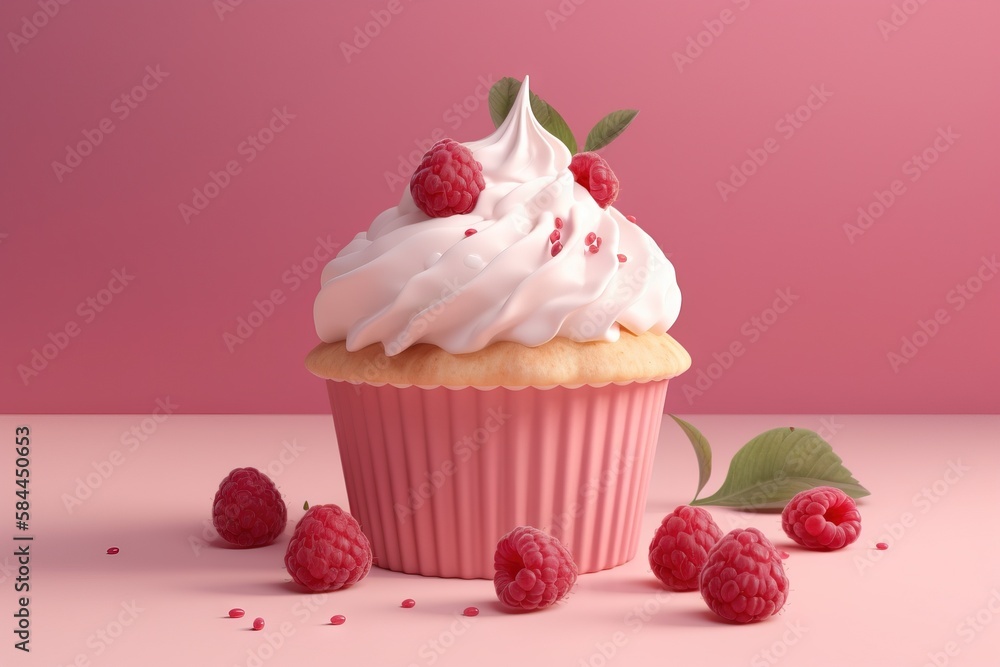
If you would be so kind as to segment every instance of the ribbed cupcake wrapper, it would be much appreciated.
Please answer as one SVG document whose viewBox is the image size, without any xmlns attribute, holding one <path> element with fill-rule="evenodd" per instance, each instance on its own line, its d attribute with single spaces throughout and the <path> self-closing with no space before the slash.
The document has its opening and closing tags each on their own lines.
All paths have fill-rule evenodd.
<svg viewBox="0 0 1000 667">
<path fill-rule="evenodd" d="M 493 554 L 499 538 L 518 525 L 531 525 L 554 535 L 570 549 L 581 573 L 606 569 L 630 561 L 637 551 L 649 477 L 667 388 L 667 380 L 620 385 L 486 390 L 381 386 L 327 381 L 351 511 L 371 541 L 377 567 L 428 576 L 493 579 Z"/>
</svg>

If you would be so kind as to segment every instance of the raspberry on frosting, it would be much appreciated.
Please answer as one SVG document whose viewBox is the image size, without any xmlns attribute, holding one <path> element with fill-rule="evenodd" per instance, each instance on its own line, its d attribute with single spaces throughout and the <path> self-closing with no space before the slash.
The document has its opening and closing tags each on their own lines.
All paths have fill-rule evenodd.
<svg viewBox="0 0 1000 667">
<path fill-rule="evenodd" d="M 299 521 L 287 548 L 285 562 L 288 573 L 299 584 L 315 592 L 334 591 L 358 582 L 369 573 L 373 559 L 370 544 L 355 518 L 335 504 L 313 505 Z"/>
<path fill-rule="evenodd" d="M 746 623 L 764 620 L 780 610 L 787 598 L 789 586 L 780 555 L 771 542 L 757 528 L 734 529 L 723 537 L 709 553 L 699 579 L 699 589 L 709 608 L 724 619 L 739 623 Z"/>
<path fill-rule="evenodd" d="M 509 606 L 530 610 L 541 609 L 550 606 L 566 595 L 575 583 L 577 576 L 577 567 L 569 551 L 555 538 L 533 527 L 519 526 L 498 541 L 494 560 L 495 570 L 494 582 L 497 595 L 501 602 Z"/>
<path fill-rule="evenodd" d="M 213 500 L 213 525 L 223 539 L 240 547 L 258 547 L 272 543 L 284 530 L 287 520 L 287 509 L 279 491 L 268 477 L 255 468 L 235 468 L 222 480 Z"/>
<path fill-rule="evenodd" d="M 722 531 L 705 509 L 688 506 L 680 506 L 664 518 L 655 533 L 649 549 L 649 560 L 653 573 L 670 591 L 698 590 L 698 577 L 708 557 L 708 553 L 722 536 Z"/>
<path fill-rule="evenodd" d="M 840 489 L 827 486 L 822 486 L 800 492 L 789 501 L 782 513 L 782 528 L 789 537 L 801 545 L 811 549 L 822 550 L 834 550 L 842 548 L 856 541 L 861 531 L 861 517 L 853 499 Z"/>
<path fill-rule="evenodd" d="M 413 201 L 423 212 L 432 217 L 443 217 L 469 213 L 474 208 L 480 193 L 485 187 L 482 166 L 467 147 L 447 137 L 435 143 L 425 154 L 411 178 L 410 190 Z"/>
<path fill-rule="evenodd" d="M 583 152 L 573 156 L 569 169 L 572 173 L 575 181 L 585 188 L 591 195 L 601 208 L 607 208 L 617 199 L 620 188 L 619 182 L 616 176 L 605 159 L 595 152 Z"/>
</svg>

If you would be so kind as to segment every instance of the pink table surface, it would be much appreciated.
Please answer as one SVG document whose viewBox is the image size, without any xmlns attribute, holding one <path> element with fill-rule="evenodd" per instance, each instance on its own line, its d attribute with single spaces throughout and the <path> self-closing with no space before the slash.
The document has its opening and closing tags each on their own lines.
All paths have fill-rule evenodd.
<svg viewBox="0 0 1000 667">
<path fill-rule="evenodd" d="M 211 536 L 209 510 L 218 481 L 234 466 L 269 467 L 289 506 L 289 534 L 306 501 L 346 503 L 331 419 L 326 416 L 170 416 L 160 424 L 140 415 L 0 417 L 0 430 L 12 444 L 16 425 L 32 427 L 31 500 L 30 655 L 13 649 L 16 565 L 12 546 L 0 550 L 1 664 L 60 665 L 454 665 L 545 664 L 574 666 L 694 664 L 711 665 L 994 665 L 1000 652 L 1000 538 L 996 518 L 1000 500 L 1000 416 L 698 416 L 693 419 L 713 443 L 717 467 L 706 490 L 718 488 L 733 451 L 758 432 L 780 424 L 824 430 L 855 476 L 874 493 L 862 502 L 863 530 L 859 542 L 838 553 L 814 553 L 795 548 L 780 530 L 780 517 L 711 509 L 722 529 L 756 525 L 791 555 L 785 562 L 792 592 L 781 615 L 748 627 L 719 623 L 696 593 L 672 594 L 660 589 L 649 571 L 644 551 L 623 568 L 582 576 L 566 603 L 537 614 L 507 614 L 497 606 L 491 582 L 431 579 L 377 570 L 352 589 L 324 595 L 302 594 L 290 584 L 281 564 L 286 541 L 256 550 L 227 549 Z M 650 538 L 661 516 L 692 496 L 697 475 L 693 454 L 676 426 L 664 423 L 643 530 Z M 6 504 L 14 507 L 13 446 L 7 446 L 3 463 Z M 8 510 L 9 525 L 0 534 L 9 546 L 16 531 Z M 262 633 L 247 629 L 257 615 L 267 620 Z M 225 618 L 228 608 L 246 608 L 243 620 Z M 475 619 L 460 615 L 469 604 L 482 609 Z M 347 615 L 343 627 L 327 623 L 333 614 Z M 400 601 L 411 596 L 418 604 L 402 610 Z M 878 540 L 890 543 L 887 552 L 873 550 Z M 105 555 L 109 546 L 121 547 L 118 556 Z M 88 497 L 67 507 L 67 498 Z"/>
</svg>

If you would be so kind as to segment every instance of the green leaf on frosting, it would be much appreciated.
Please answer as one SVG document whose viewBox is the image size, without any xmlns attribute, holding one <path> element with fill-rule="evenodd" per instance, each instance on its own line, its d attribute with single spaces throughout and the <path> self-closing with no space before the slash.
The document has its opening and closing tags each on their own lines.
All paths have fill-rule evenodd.
<svg viewBox="0 0 1000 667">
<path fill-rule="evenodd" d="M 504 77 L 495 83 L 491 88 L 488 97 L 488 103 L 492 120 L 495 127 L 499 127 L 509 114 L 521 85 L 519 81 L 511 77 Z"/>
<path fill-rule="evenodd" d="M 584 151 L 596 151 L 612 142 L 625 130 L 638 114 L 638 110 L 632 109 L 625 109 L 611 112 L 599 121 L 589 133 L 586 140 Z"/>
<path fill-rule="evenodd" d="M 778 428 L 760 434 L 740 449 L 732 459 L 726 479 L 720 489 L 713 496 L 693 501 L 691 505 L 711 505 L 754 510 L 781 510 L 797 492 L 820 486 L 830 486 L 839 488 L 852 497 L 859 498 L 871 494 L 852 475 L 829 444 L 815 432 L 806 429 Z"/>
<path fill-rule="evenodd" d="M 681 428 L 687 436 L 695 452 L 699 469 L 699 481 L 694 498 L 696 499 L 709 479 L 711 474 L 712 464 L 712 454 L 711 449 L 707 440 L 700 431 L 691 424 L 671 414 L 670 416 Z"/>
<path fill-rule="evenodd" d="M 567 147 L 571 155 L 577 154 L 578 149 L 578 145 L 567 123 L 562 117 L 554 108 L 539 99 L 540 102 L 548 107 L 549 114 L 548 123 L 542 123 L 545 128 L 552 134 L 563 142 Z M 534 99 L 534 93 L 530 94 Z"/>
<path fill-rule="evenodd" d="M 577 143 L 567 123 L 557 111 L 533 92 L 529 91 L 529 100 L 532 112 L 536 119 L 545 129 L 563 142 L 572 154 L 576 153 L 578 149 Z M 491 117 L 496 128 L 504 122 L 512 107 L 523 82 L 511 77 L 504 77 L 498 81 L 491 87 L 488 100 Z"/>
</svg>

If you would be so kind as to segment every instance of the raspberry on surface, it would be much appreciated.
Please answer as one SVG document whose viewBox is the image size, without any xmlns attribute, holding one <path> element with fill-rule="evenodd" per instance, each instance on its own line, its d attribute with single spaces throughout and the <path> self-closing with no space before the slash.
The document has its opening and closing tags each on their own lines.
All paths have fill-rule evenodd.
<svg viewBox="0 0 1000 667">
<path fill-rule="evenodd" d="M 466 214 L 473 210 L 485 185 L 481 163 L 475 160 L 471 150 L 459 142 L 446 138 L 435 143 L 424 155 L 410 180 L 410 190 L 413 201 L 429 217 L 445 217 L 457 214 Z"/>
<path fill-rule="evenodd" d="M 789 537 L 799 544 L 807 548 L 819 550 L 834 550 L 842 548 L 856 541 L 861 531 L 861 517 L 854 500 L 842 490 L 834 487 L 822 486 L 800 492 L 791 499 L 782 512 L 782 528 Z"/>
<path fill-rule="evenodd" d="M 703 598 L 711 610 L 728 621 L 743 623 L 761 621 L 777 613 L 787 599 L 789 585 L 780 556 L 771 542 L 756 528 L 734 530 L 722 537 L 709 553 L 699 578 L 699 588 Z"/>
<path fill-rule="evenodd" d="M 670 591 L 689 591 L 698 589 L 698 577 L 707 559 L 708 553 L 722 536 L 722 532 L 707 511 L 701 508 L 684 505 L 678 507 L 664 518 L 655 533 L 649 548 L 649 562 L 654 574 Z"/>
<path fill-rule="evenodd" d="M 299 584 L 315 592 L 334 591 L 356 583 L 365 577 L 370 570 L 373 559 L 370 543 L 355 518 L 335 504 L 312 505 L 297 525 L 287 548 L 284 561 L 289 575 Z"/>
<path fill-rule="evenodd" d="M 620 189 L 619 181 L 605 159 L 595 152 L 583 152 L 573 156 L 569 169 L 572 173 L 575 181 L 588 191 L 601 208 L 607 208 L 617 199 Z"/>
<path fill-rule="evenodd" d="M 501 602 L 508 606 L 529 610 L 541 609 L 552 605 L 566 595 L 577 581 L 577 567 L 569 551 L 555 538 L 533 527 L 521 526 L 514 529 L 499 540 L 494 558 L 495 572 L 494 582 L 497 595 Z"/>
<path fill-rule="evenodd" d="M 213 500 L 213 525 L 221 537 L 228 542 L 241 547 L 255 547 L 269 545 L 282 533 L 287 522 L 287 510 L 280 493 L 268 476 L 251 467 L 234 469 L 222 480 Z"/>
</svg>

